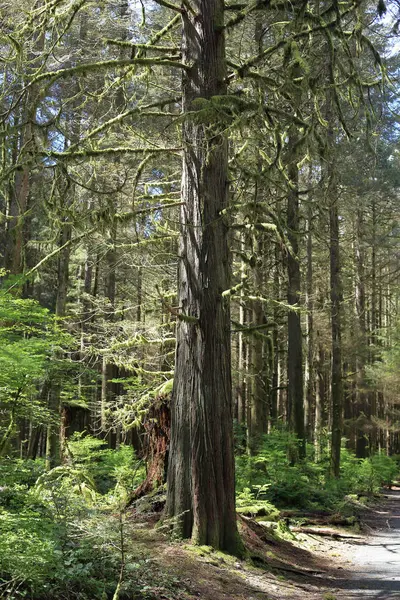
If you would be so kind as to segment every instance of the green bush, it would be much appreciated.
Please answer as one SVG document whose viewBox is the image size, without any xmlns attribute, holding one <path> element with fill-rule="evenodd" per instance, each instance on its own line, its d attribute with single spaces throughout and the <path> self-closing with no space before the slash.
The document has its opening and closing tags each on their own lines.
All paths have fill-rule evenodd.
<svg viewBox="0 0 400 600">
<path fill-rule="evenodd" d="M 68 442 L 68 450 L 70 459 L 70 463 L 88 473 L 92 479 L 96 490 L 103 495 L 114 490 L 117 484 L 120 491 L 122 488 L 128 491 L 135 489 L 144 478 L 145 474 L 144 464 L 135 458 L 134 449 L 130 446 L 122 444 L 116 451 L 108 448 L 104 441 L 84 433 L 75 433 Z"/>
<path fill-rule="evenodd" d="M 361 491 L 368 494 L 372 494 L 376 493 L 384 486 L 390 485 L 395 478 L 398 472 L 398 468 L 396 462 L 391 458 L 383 454 L 372 455 L 371 458 L 362 460 L 360 464 L 358 486 Z"/>
<path fill-rule="evenodd" d="M 250 489 L 255 498 L 267 500 L 278 506 L 286 506 L 307 507 L 314 501 L 319 501 L 320 495 L 320 483 L 323 478 L 323 467 L 314 463 L 301 462 L 292 465 L 289 457 L 297 452 L 297 440 L 293 434 L 276 430 L 265 436 L 256 456 L 250 456 L 243 454 L 237 457 L 236 462 L 237 491 L 239 495 L 244 489 Z"/>
<path fill-rule="evenodd" d="M 115 451 L 109 450 L 102 442 L 89 436 L 76 436 L 70 443 L 68 463 L 45 472 L 42 461 L 3 460 L 0 464 L 0 473 L 4 484 L 0 488 L 0 596 L 13 600 L 24 597 L 40 600 L 72 599 L 87 600 L 102 600 L 112 597 L 117 586 L 121 567 L 121 534 L 129 538 L 124 528 L 121 500 L 127 492 L 138 484 L 143 474 L 142 464 L 135 460 L 133 450 L 125 445 Z M 145 570 L 145 562 L 132 545 L 127 543 L 125 560 L 127 572 L 132 571 L 128 581 L 121 588 L 121 598 L 132 598 L 138 589 L 136 575 Z"/>
<path fill-rule="evenodd" d="M 379 453 L 367 459 L 357 459 L 353 453 L 343 447 L 341 451 L 341 472 L 338 480 L 329 477 L 329 457 L 326 452 L 317 464 L 313 459 L 313 447 L 309 448 L 307 459 L 292 464 L 291 457 L 296 453 L 297 439 L 286 431 L 275 430 L 263 438 L 258 454 L 253 457 L 243 453 L 236 457 L 236 484 L 239 509 L 245 506 L 259 506 L 262 501 L 281 507 L 334 509 L 347 494 L 371 495 L 377 492 L 384 485 L 389 485 L 399 471 L 396 460 Z"/>
<path fill-rule="evenodd" d="M 377 493 L 385 485 L 390 485 L 395 478 L 398 472 L 398 465 L 394 459 L 383 454 L 377 454 L 365 459 L 357 459 L 353 453 L 346 449 L 342 448 L 341 455 L 341 476 L 339 480 L 335 481 L 328 481 L 326 485 L 332 489 L 336 487 L 336 495 L 342 497 L 347 494 L 365 495 L 368 496 Z"/>
<path fill-rule="evenodd" d="M 37 479 L 44 471 L 45 465 L 44 460 L 39 460 L 35 461 L 31 460 L 13 459 L 5 458 L 0 460 L 0 508 L 5 508 L 12 511 L 19 511 L 24 507 L 29 490 L 35 483 Z"/>
</svg>

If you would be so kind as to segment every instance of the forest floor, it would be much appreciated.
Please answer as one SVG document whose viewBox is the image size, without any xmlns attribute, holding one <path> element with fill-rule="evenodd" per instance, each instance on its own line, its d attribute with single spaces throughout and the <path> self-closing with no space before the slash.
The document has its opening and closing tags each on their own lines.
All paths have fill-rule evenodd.
<svg viewBox="0 0 400 600">
<path fill-rule="evenodd" d="M 172 543 L 162 531 L 140 521 L 132 514 L 128 519 L 133 530 L 133 540 L 138 550 L 142 549 L 146 555 L 152 578 L 144 588 L 161 600 L 255 600 L 349 600 L 369 598 L 384 600 L 400 598 L 400 488 L 385 492 L 374 507 L 361 511 L 361 532 L 340 528 L 330 528 L 332 535 L 293 533 L 287 532 L 284 540 L 276 536 L 260 523 L 244 518 L 240 519 L 241 532 L 249 552 L 249 558 L 244 562 L 205 547 L 194 547 L 189 544 Z M 141 594 L 140 598 L 149 597 Z"/>
</svg>

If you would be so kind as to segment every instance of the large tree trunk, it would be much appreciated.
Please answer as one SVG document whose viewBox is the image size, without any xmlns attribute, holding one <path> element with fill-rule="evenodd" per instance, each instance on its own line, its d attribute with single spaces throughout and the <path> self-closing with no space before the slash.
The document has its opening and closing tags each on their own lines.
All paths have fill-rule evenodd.
<svg viewBox="0 0 400 600">
<path fill-rule="evenodd" d="M 237 531 L 235 507 L 230 348 L 230 313 L 228 300 L 222 293 L 230 287 L 230 261 L 228 241 L 228 228 L 223 212 L 227 205 L 227 140 L 220 131 L 217 122 L 204 122 L 188 117 L 183 126 L 183 156 L 181 230 L 178 273 L 180 318 L 177 325 L 176 366 L 172 401 L 171 438 L 168 473 L 167 516 L 172 519 L 175 532 L 180 537 L 191 537 L 196 543 L 209 545 L 235 553 L 241 552 L 241 545 Z M 186 114 L 195 108 L 192 101 L 198 98 L 209 99 L 226 93 L 226 71 L 223 20 L 224 4 L 222 0 L 197 0 L 191 4 L 195 11 L 183 12 L 183 61 L 191 67 L 183 75 L 183 110 Z"/>
</svg>

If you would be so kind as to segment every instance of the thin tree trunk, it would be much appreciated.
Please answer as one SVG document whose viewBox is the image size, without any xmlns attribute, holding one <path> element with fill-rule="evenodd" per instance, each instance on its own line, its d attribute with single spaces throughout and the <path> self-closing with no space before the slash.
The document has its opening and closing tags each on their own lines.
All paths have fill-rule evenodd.
<svg viewBox="0 0 400 600">
<path fill-rule="evenodd" d="M 340 258 L 338 199 L 338 194 L 337 187 L 333 179 L 335 174 L 331 173 L 329 189 L 328 190 L 330 233 L 330 281 L 331 289 L 330 293 L 331 303 L 332 360 L 331 393 L 332 421 L 331 454 L 331 472 L 334 477 L 339 477 L 340 471 L 340 460 L 342 429 L 343 394 L 342 369 L 341 334 L 341 308 L 342 292 Z"/>
<path fill-rule="evenodd" d="M 355 238 L 356 242 L 355 255 L 357 268 L 356 273 L 355 299 L 356 303 L 356 313 L 358 320 L 359 337 L 356 341 L 357 346 L 356 367 L 356 388 L 355 392 L 356 410 L 355 418 L 356 422 L 356 455 L 360 458 L 365 458 L 367 451 L 367 442 L 366 433 L 361 425 L 368 413 L 367 400 L 366 394 L 363 389 L 365 386 L 365 357 L 367 350 L 366 321 L 365 289 L 365 260 L 363 248 L 363 235 L 364 231 L 363 224 L 363 216 L 362 209 L 358 209 L 357 214 Z"/>
<path fill-rule="evenodd" d="M 263 434 L 267 433 L 268 423 L 268 406 L 267 389 L 265 373 L 265 346 L 264 331 L 257 329 L 251 334 L 251 353 L 252 357 L 251 370 L 252 382 L 251 405 L 251 417 L 249 443 L 249 450 L 251 454 L 255 454 L 260 445 Z M 262 302 L 255 299 L 252 303 L 252 326 L 258 328 L 266 323 L 266 321 Z M 262 271 L 263 265 L 258 261 L 254 268 L 254 283 L 256 295 L 258 296 L 262 295 L 264 282 L 263 272 Z M 263 255 L 263 246 L 260 240 L 253 240 L 255 255 L 261 258 Z"/>
<path fill-rule="evenodd" d="M 265 351 L 266 347 L 264 335 L 264 331 L 257 329 L 251 335 L 252 357 L 252 381 L 251 408 L 251 418 L 249 442 L 249 450 L 251 454 L 255 454 L 261 443 L 262 435 L 266 433 L 268 428 L 268 403 L 267 392 Z M 252 241 L 253 250 L 256 260 L 253 269 L 254 289 L 257 296 L 262 296 L 264 284 L 264 264 L 265 259 L 263 235 L 258 231 Z M 252 325 L 258 328 L 266 322 L 263 303 L 257 299 L 252 301 Z M 253 209 L 253 219 L 256 224 L 261 218 L 259 205 L 261 188 L 260 182 L 256 179 L 255 186 Z M 261 20 L 257 14 L 255 25 L 255 40 L 258 52 L 262 53 L 262 33 L 263 29 Z M 260 157 L 257 153 L 256 161 L 260 173 L 262 167 Z"/>
<path fill-rule="evenodd" d="M 377 242 L 376 238 L 377 224 L 377 210 L 375 196 L 372 199 L 372 232 L 371 265 L 371 342 L 372 346 L 370 354 L 370 361 L 372 365 L 377 360 L 378 356 L 377 345 L 378 347 L 378 305 L 377 282 Z M 376 427 L 373 426 L 373 418 L 377 418 L 377 411 L 378 401 L 377 391 L 374 389 L 369 392 L 370 434 L 369 433 L 370 452 L 374 452 L 377 447 L 377 434 Z"/>
<path fill-rule="evenodd" d="M 307 235 L 307 259 L 306 282 L 306 296 L 305 300 L 307 312 L 306 319 L 306 331 L 307 347 L 305 369 L 305 430 L 308 438 L 312 440 L 313 434 L 313 422 L 316 415 L 313 415 L 315 391 L 314 360 L 314 304 L 313 295 L 314 291 L 313 287 L 313 244 L 312 219 L 313 207 L 309 198 L 307 224 L 308 228 Z M 311 183 L 311 175 L 309 180 L 309 186 Z"/>
<path fill-rule="evenodd" d="M 245 370 L 246 348 L 243 332 L 238 332 L 238 379 L 237 402 L 238 406 L 237 413 L 238 422 L 244 425 L 246 422 L 246 379 Z M 246 322 L 246 312 L 244 302 L 244 298 L 243 287 L 246 276 L 246 268 L 245 261 L 241 260 L 240 272 L 241 274 L 241 282 L 242 286 L 240 291 L 239 310 L 239 322 L 240 326 L 244 326 Z M 241 238 L 241 251 L 243 251 L 244 244 L 244 240 Z"/>
<path fill-rule="evenodd" d="M 116 423 L 113 414 L 116 408 L 116 400 L 120 391 L 120 384 L 111 381 L 118 378 L 119 370 L 117 366 L 103 357 L 101 368 L 102 385 L 101 392 L 101 420 L 102 430 L 107 432 L 107 438 L 110 448 L 114 449 L 119 447 L 121 435 L 120 425 Z M 117 201 L 113 198 L 108 201 L 110 218 L 110 237 L 108 241 L 108 246 L 105 258 L 105 295 L 110 305 L 106 310 L 105 321 L 111 323 L 115 320 L 116 274 L 117 257 L 116 244 L 118 225 L 115 216 L 117 209 Z M 125 94 L 124 85 L 119 85 L 116 91 L 115 102 L 116 109 L 120 112 L 124 110 L 125 103 Z M 121 0 L 117 8 L 119 17 L 124 19 L 128 11 L 128 0 Z M 127 39 L 128 29 L 124 23 L 119 32 L 119 38 L 123 41 Z M 121 60 L 126 55 L 127 49 L 120 46 L 120 56 Z M 115 156 L 115 162 L 119 164 L 119 157 Z M 141 279 L 137 286 L 141 289 Z"/>
<path fill-rule="evenodd" d="M 280 395 L 279 390 L 281 382 L 280 373 L 280 346 L 278 322 L 281 317 L 281 311 L 278 302 L 280 299 L 281 290 L 280 273 L 279 268 L 281 261 L 281 252 L 280 247 L 276 242 L 275 247 L 275 259 L 273 285 L 273 296 L 276 301 L 274 304 L 273 313 L 274 324 L 272 334 L 272 345 L 273 349 L 271 387 L 270 402 L 270 411 L 271 427 L 276 426 L 278 417 L 278 408 L 279 404 L 278 400 Z M 279 217 L 279 204 L 276 209 L 277 214 Z"/>
<path fill-rule="evenodd" d="M 326 360 L 324 347 L 320 332 L 317 329 L 316 334 L 316 385 L 315 408 L 314 438 L 315 458 L 318 463 L 321 460 L 324 448 L 323 441 L 323 429 L 326 424 L 326 407 L 327 403 L 326 392 Z M 322 299 L 319 303 L 323 303 Z"/>
<path fill-rule="evenodd" d="M 62 458 L 65 443 L 66 427 L 64 411 L 61 405 L 61 387 L 59 381 L 52 381 L 49 393 L 49 408 L 57 418 L 57 425 L 53 424 L 48 424 L 47 439 L 47 467 L 51 468 L 59 464 Z M 72 227 L 68 218 L 63 218 L 59 240 L 59 247 L 62 248 L 58 255 L 56 308 L 55 313 L 59 319 L 63 319 L 66 314 L 66 309 L 69 278 L 70 246 L 62 247 L 71 239 L 72 231 Z M 67 183 L 66 190 L 60 190 L 60 196 L 68 198 L 68 203 L 71 204 L 73 199 L 70 195 L 69 185 Z"/>
<path fill-rule="evenodd" d="M 288 281 L 287 299 L 289 306 L 294 307 L 288 311 L 288 356 L 287 360 L 288 380 L 288 396 L 289 424 L 290 428 L 296 435 L 299 441 L 298 451 L 300 459 L 305 457 L 304 405 L 303 363 L 302 346 L 302 336 L 301 319 L 299 310 L 300 304 L 301 275 L 299 257 L 299 221 L 298 168 L 296 162 L 296 156 L 292 156 L 288 169 L 291 188 L 288 193 L 287 208 L 287 215 L 288 237 L 290 245 L 290 250 L 287 257 Z M 289 144 L 291 148 L 295 146 L 295 136 Z"/>
<path fill-rule="evenodd" d="M 115 449 L 117 445 L 118 432 L 118 428 L 113 421 L 112 414 L 115 409 L 115 402 L 119 392 L 119 384 L 113 382 L 112 380 L 118 377 L 118 367 L 112 363 L 104 356 L 102 362 L 102 371 L 101 375 L 102 379 L 101 400 L 101 419 L 102 431 L 107 433 L 107 438 L 109 446 Z M 111 229 L 111 237 L 109 241 L 109 245 L 105 259 L 106 267 L 105 282 L 105 295 L 109 303 L 106 309 L 105 321 L 111 323 L 114 321 L 114 315 L 116 292 L 116 268 L 117 256 L 115 247 L 117 232 L 117 224 L 113 223 Z"/>
</svg>

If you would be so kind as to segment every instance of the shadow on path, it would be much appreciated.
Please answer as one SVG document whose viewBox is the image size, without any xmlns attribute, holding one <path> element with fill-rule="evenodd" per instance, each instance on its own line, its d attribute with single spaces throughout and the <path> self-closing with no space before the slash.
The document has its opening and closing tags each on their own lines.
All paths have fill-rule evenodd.
<svg viewBox="0 0 400 600">
<path fill-rule="evenodd" d="M 370 531 L 365 543 L 351 543 L 353 569 L 349 570 L 343 570 L 343 575 L 326 582 L 332 590 L 334 596 L 343 600 L 347 598 L 354 599 L 373 598 L 379 600 L 392 600 L 396 598 L 400 600 L 400 488 L 386 493 L 379 510 L 373 511 L 365 521 Z"/>
</svg>

